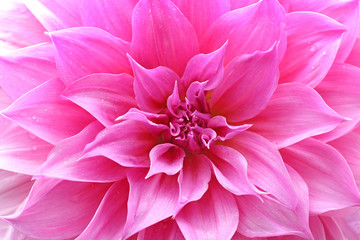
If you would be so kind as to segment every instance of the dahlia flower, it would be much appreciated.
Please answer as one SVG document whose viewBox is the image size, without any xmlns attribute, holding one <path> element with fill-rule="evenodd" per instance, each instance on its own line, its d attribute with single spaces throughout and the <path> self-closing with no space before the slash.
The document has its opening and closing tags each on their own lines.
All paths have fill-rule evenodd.
<svg viewBox="0 0 360 240">
<path fill-rule="evenodd" d="M 110 239 L 168 240 L 325 239 L 360 239 L 360 69 L 359 0 L 108 0 L 29 0 L 13 2 L 13 7 L 1 10 L 0 15 L 0 204 L 0 239 Z"/>
</svg>

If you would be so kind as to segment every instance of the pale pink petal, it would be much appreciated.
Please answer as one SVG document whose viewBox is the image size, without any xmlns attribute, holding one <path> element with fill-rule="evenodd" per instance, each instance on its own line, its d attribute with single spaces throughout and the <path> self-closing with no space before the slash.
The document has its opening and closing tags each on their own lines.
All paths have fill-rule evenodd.
<svg viewBox="0 0 360 240">
<path fill-rule="evenodd" d="M 82 183 L 72 182 L 50 179 L 42 179 L 35 182 L 24 206 L 18 211 L 12 215 L 6 217 L 5 219 L 13 225 L 18 230 L 30 237 L 44 239 L 63 239 L 72 238 L 81 233 L 90 221 L 108 188 L 110 184 L 90 183 Z"/>
<path fill-rule="evenodd" d="M 85 111 L 68 100 L 59 98 L 65 87 L 64 83 L 58 79 L 53 79 L 42 84 L 24 95 L 18 99 L 6 109 L 2 111 L 2 114 L 8 117 L 27 130 L 44 140 L 54 144 L 81 131 L 84 127 L 95 119 Z"/>
<path fill-rule="evenodd" d="M 234 149 L 226 146 L 220 145 L 213 145 L 210 149 L 206 154 L 209 158 L 216 177 L 220 184 L 226 189 L 234 194 L 238 195 L 249 194 L 256 194 L 255 188 L 248 179 L 247 172 L 247 164 L 246 160 L 242 154 Z"/>
<path fill-rule="evenodd" d="M 280 64 L 280 82 L 300 82 L 308 85 L 312 87 L 316 86 L 325 76 L 333 63 L 341 42 L 342 36 L 346 29 L 345 27 L 329 17 L 317 13 L 307 12 L 297 12 L 288 14 L 286 18 L 287 26 L 287 47 L 284 58 Z"/>
<path fill-rule="evenodd" d="M 147 174 L 146 179 L 156 174 L 160 173 L 164 173 L 168 175 L 174 175 L 182 169 L 185 156 L 185 153 L 183 149 L 171 143 L 164 143 L 156 145 L 154 148 L 152 148 L 149 154 L 150 160 L 150 168 Z"/>
<path fill-rule="evenodd" d="M 278 151 L 273 144 L 272 144 L 266 139 L 257 134 L 247 131 L 246 131 L 225 142 L 226 145 L 235 149 L 242 154 L 248 163 L 248 167 L 247 171 L 250 182 L 251 182 L 260 189 L 270 194 L 287 207 L 292 208 L 296 206 L 297 200 L 296 192 L 295 191 L 288 172 L 285 167 L 282 159 Z"/>
<path fill-rule="evenodd" d="M 275 144 L 279 148 L 287 146 L 309 137 L 333 130 L 340 122 L 344 121 L 344 118 L 328 107 L 318 93 L 311 88 L 299 83 L 280 84 L 269 102 L 265 110 L 258 115 L 253 119 L 246 122 L 254 125 L 250 129 L 259 133 Z"/>
<path fill-rule="evenodd" d="M 95 139 L 85 147 L 83 158 L 86 158 L 96 156 L 104 156 L 109 158 L 123 166 L 128 167 L 146 167 L 150 166 L 149 153 L 154 146 L 158 144 L 158 137 L 153 136 L 141 123 L 131 120 L 128 120 L 114 125 L 105 129 L 98 134 Z"/>
<path fill-rule="evenodd" d="M 78 240 L 99 239 L 121 239 L 123 229 L 125 224 L 127 211 L 127 204 L 129 192 L 129 185 L 126 180 L 122 180 L 114 183 L 109 189 L 104 196 L 100 205 L 88 226 L 86 228 L 76 239 Z"/>
<path fill-rule="evenodd" d="M 222 15 L 230 11 L 230 0 L 199 0 L 195 1 L 187 0 L 172 0 L 177 6 L 189 21 L 194 28 L 195 32 L 196 32 L 199 40 L 202 36 L 211 25 L 214 21 Z"/>
<path fill-rule="evenodd" d="M 167 219 L 162 221 L 158 223 L 147 228 L 139 233 L 138 240 L 155 240 L 153 239 L 160 240 L 185 240 L 185 239 L 180 230 L 175 220 L 169 218 Z"/>
<path fill-rule="evenodd" d="M 179 80 L 178 76 L 175 72 L 168 68 L 160 66 L 154 69 L 146 69 L 141 66 L 130 57 L 129 58 L 133 69 L 134 75 L 134 87 L 135 97 L 139 106 L 142 110 L 150 112 L 159 113 L 166 105 L 167 98 L 171 95 L 172 91 L 173 91 L 175 82 Z"/>
<path fill-rule="evenodd" d="M 330 107 L 343 116 L 350 118 L 348 121 L 339 124 L 333 131 L 317 136 L 317 138 L 323 141 L 328 141 L 341 136 L 349 132 L 359 123 L 360 119 L 360 82 L 359 80 L 360 68 L 355 67 L 347 64 L 334 64 L 325 78 L 316 88 L 318 92 Z"/>
<path fill-rule="evenodd" d="M 0 30 L 0 55 L 11 50 L 19 48 L 25 47 L 44 42 L 49 42 L 50 39 L 44 34 L 45 29 L 43 27 L 40 23 L 34 16 L 25 6 L 21 1 L 13 1 L 3 1 L 7 7 L 2 6 L 0 10 L 0 23 L 1 21 Z"/>
<path fill-rule="evenodd" d="M 199 54 L 190 59 L 186 67 L 184 74 L 181 79 L 182 86 L 186 89 L 190 86 L 191 83 L 196 81 L 201 82 L 209 81 L 206 84 L 205 90 L 211 90 L 218 86 L 219 83 L 223 77 L 224 71 L 223 62 L 224 64 L 224 59 L 227 43 L 225 43 L 221 48 L 211 53 L 207 54 Z"/>
<path fill-rule="evenodd" d="M 290 209 L 268 197 L 264 197 L 262 201 L 253 196 L 240 196 L 236 197 L 239 209 L 239 217 L 240 219 L 237 231 L 248 237 L 266 237 L 286 235 L 296 235 L 308 239 L 313 239 L 310 232 L 308 218 L 309 218 L 308 207 L 308 190 L 306 185 L 298 173 L 296 173 L 292 168 L 287 168 L 291 176 L 298 199 L 297 205 L 295 209 Z"/>
<path fill-rule="evenodd" d="M 40 169 L 41 164 L 45 162 L 49 153 L 53 146 L 45 141 L 40 139 L 34 135 L 20 127 L 12 121 L 0 115 L 0 169 L 26 174 L 33 175 L 38 173 Z"/>
<path fill-rule="evenodd" d="M 353 65 L 357 67 L 360 67 L 360 38 L 358 37 L 355 42 L 351 52 L 350 53 L 348 57 L 345 62 L 349 64 Z"/>
<path fill-rule="evenodd" d="M 229 125 L 227 122 L 225 117 L 217 115 L 213 117 L 208 121 L 207 126 L 215 131 L 216 131 L 217 137 L 222 141 L 224 141 L 232 138 L 251 127 L 253 125 L 248 124 L 236 125 Z"/>
<path fill-rule="evenodd" d="M 25 199 L 30 191 L 31 187 L 33 183 L 30 176 L 28 176 L 16 173 L 0 170 L 1 183 L 0 188 L 0 203 L 1 201 L 0 210 L 0 215 L 3 216 L 7 214 L 12 214 L 20 205 Z"/>
<path fill-rule="evenodd" d="M 40 173 L 36 176 L 37 178 L 42 177 L 56 178 L 73 181 L 94 182 L 113 182 L 125 178 L 125 169 L 111 160 L 100 156 L 79 160 L 87 143 L 93 141 L 96 136 L 103 128 L 103 127 L 100 123 L 96 121 L 87 126 L 78 134 L 68 138 L 58 143 L 49 154 L 46 162 L 42 165 Z"/>
<path fill-rule="evenodd" d="M 55 63 L 55 54 L 54 47 L 50 44 L 40 44 L 29 47 L 13 51 L 0 57 L 0 70 L 3 74 L 0 75 L 0 85 L 7 94 L 10 97 L 15 100 L 30 90 L 44 82 L 58 76 Z"/>
<path fill-rule="evenodd" d="M 267 52 L 256 52 L 252 54 L 246 55 L 236 58 L 228 64 L 225 70 L 224 77 L 219 86 L 213 91 L 211 101 L 211 110 L 214 115 L 221 115 L 226 117 L 227 121 L 232 122 L 239 122 L 253 117 L 263 110 L 273 93 L 277 85 L 279 75 L 277 63 L 277 49 L 274 44 Z"/>
<path fill-rule="evenodd" d="M 79 13 L 79 8 L 80 0 L 27 0 L 23 2 L 27 7 L 35 16 L 48 31 L 59 30 L 65 28 L 81 26 L 81 19 Z"/>
<path fill-rule="evenodd" d="M 92 73 L 111 73 L 115 74 L 122 73 L 131 73 L 131 68 L 128 60 L 126 54 L 129 50 L 129 43 L 113 36 L 102 29 L 89 27 L 83 27 L 79 28 L 71 28 L 49 33 L 58 54 L 56 61 L 59 72 L 67 84 L 68 84 L 80 78 Z"/>
<path fill-rule="evenodd" d="M 332 147 L 320 141 L 310 138 L 293 145 L 285 148 L 280 151 L 285 162 L 295 169 L 303 178 L 309 188 L 310 213 L 315 214 L 323 213 L 327 211 L 339 209 L 360 204 L 360 195 L 355 184 L 351 171 L 343 156 Z"/>
<path fill-rule="evenodd" d="M 169 217 L 174 214 L 175 209 L 178 198 L 178 185 L 175 176 L 168 176 L 164 174 L 158 174 L 148 179 L 145 179 L 145 172 L 139 169 L 140 170 L 134 170 L 128 171 L 128 178 L 130 185 L 130 190 L 128 204 L 128 213 L 125 226 L 124 228 L 123 239 L 125 239 L 133 234 Z"/>
<path fill-rule="evenodd" d="M 9 106 L 12 102 L 12 100 L 10 98 L 1 87 L 0 90 L 0 111 L 4 109 Z"/>
<path fill-rule="evenodd" d="M 195 154 L 197 155 L 192 155 L 185 157 L 183 167 L 178 177 L 179 187 L 179 204 L 176 211 L 178 211 L 185 205 L 190 202 L 199 200 L 208 189 L 208 184 L 211 178 L 211 170 L 209 165 L 209 161 L 205 155 L 199 155 Z"/>
<path fill-rule="evenodd" d="M 228 44 L 225 59 L 225 64 L 227 64 L 233 59 L 245 53 L 252 53 L 256 51 L 265 51 L 272 47 L 276 41 L 280 43 L 278 48 L 280 60 L 285 50 L 286 43 L 285 24 L 285 13 L 281 5 L 276 0 L 263 0 L 255 4 L 248 7 L 238 9 L 225 14 L 215 21 L 207 31 L 203 38 L 202 37 L 200 47 L 202 52 L 208 53 L 214 51 L 219 48 L 228 40 Z"/>
<path fill-rule="evenodd" d="M 92 74 L 84 77 L 70 84 L 62 95 L 73 102 L 86 110 L 99 121 L 106 126 L 114 124 L 116 118 L 126 113 L 131 107 L 135 107 L 136 103 L 133 88 L 133 77 L 127 74 L 111 74 L 99 73 L 97 74 Z"/>
<path fill-rule="evenodd" d="M 80 0 L 80 13 L 83 25 L 85 26 L 102 28 L 107 31 L 113 35 L 121 38 L 127 41 L 131 41 L 131 23 L 132 11 L 135 5 L 139 1 L 135 0 L 109 0 Z"/>
<path fill-rule="evenodd" d="M 188 240 L 206 239 L 208 240 L 229 239 L 233 236 L 236 230 L 239 220 L 238 208 L 237 207 L 233 195 L 221 187 L 216 181 L 210 182 L 208 191 L 204 194 L 200 200 L 187 204 L 176 217 L 175 219 L 181 230 L 185 238 Z"/>
<path fill-rule="evenodd" d="M 195 31 L 189 22 L 174 4 L 169 0 L 160 1 L 152 0 L 140 0 L 138 4 L 134 8 L 132 20 L 133 33 L 132 36 L 131 54 L 138 63 L 147 68 L 154 68 L 160 65 L 168 67 L 181 76 L 189 59 L 198 53 L 198 42 Z"/>
<path fill-rule="evenodd" d="M 328 144 L 333 147 L 341 153 L 341 154 L 346 160 L 351 170 L 352 170 L 353 176 L 357 185 L 358 189 L 360 189 L 360 160 L 359 162 L 360 151 L 359 147 L 360 141 L 360 135 L 356 133 L 349 133 L 347 134 L 328 143 Z"/>
</svg>

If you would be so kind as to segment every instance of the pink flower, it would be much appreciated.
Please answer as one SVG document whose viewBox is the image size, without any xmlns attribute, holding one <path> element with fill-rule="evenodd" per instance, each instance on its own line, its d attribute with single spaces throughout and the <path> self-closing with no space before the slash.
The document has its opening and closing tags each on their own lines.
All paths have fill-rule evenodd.
<svg viewBox="0 0 360 240">
<path fill-rule="evenodd" d="M 342 1 L 282 0 L 239 1 L 227 0 L 196 1 L 174 0 L 80 0 L 74 1 L 28 0 L 11 11 L 2 12 L 0 27 L 6 47 L 0 58 L 0 177 L 4 185 L 0 187 L 0 236 L 4 239 L 184 239 L 189 240 L 212 239 L 356 239 L 360 234 L 360 162 L 360 81 L 360 47 L 357 33 L 359 26 L 359 2 L 355 0 Z"/>
</svg>

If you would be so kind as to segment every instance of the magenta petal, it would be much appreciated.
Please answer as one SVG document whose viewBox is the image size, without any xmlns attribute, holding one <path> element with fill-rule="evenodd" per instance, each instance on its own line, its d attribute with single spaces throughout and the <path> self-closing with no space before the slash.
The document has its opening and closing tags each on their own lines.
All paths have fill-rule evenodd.
<svg viewBox="0 0 360 240">
<path fill-rule="evenodd" d="M 97 74 L 92 74 L 84 77 L 76 81 L 69 85 L 63 95 L 70 100 L 86 110 L 104 125 L 107 126 L 114 124 L 116 118 L 126 113 L 131 107 L 135 107 L 136 103 L 133 88 L 133 77 L 127 74 L 116 74 L 118 75 L 99 73 Z"/>
<path fill-rule="evenodd" d="M 160 240 L 185 240 L 185 239 L 180 230 L 175 220 L 173 219 L 167 218 L 169 219 L 164 220 L 145 229 L 139 233 L 138 240 L 155 240 L 153 239 Z"/>
<path fill-rule="evenodd" d="M 15 100 L 30 90 L 48 80 L 52 79 L 58 75 L 55 63 L 55 53 L 54 48 L 51 44 L 45 43 L 47 44 L 41 44 L 13 51 L 4 56 L 0 56 L 0 72 L 3 72 L 0 76 L 0 85 L 7 94 L 10 97 Z"/>
<path fill-rule="evenodd" d="M 27 7 L 35 16 L 48 31 L 52 31 L 59 30 L 65 28 L 81 26 L 81 21 L 79 13 L 79 6 L 80 0 L 67 1 L 55 0 L 28 0 L 24 2 Z"/>
<path fill-rule="evenodd" d="M 336 55 L 339 48 L 343 33 L 346 31 L 345 27 L 332 19 L 326 16 L 320 14 L 309 12 L 297 12 L 288 14 L 286 19 L 287 23 L 287 35 L 288 35 L 286 52 L 284 58 L 280 64 L 280 82 L 300 82 L 308 85 L 312 87 L 316 86 L 325 76 L 333 63 Z"/>
<path fill-rule="evenodd" d="M 262 201 L 252 196 L 240 196 L 236 198 L 239 208 L 240 219 L 237 231 L 248 237 L 266 237 L 286 235 L 296 235 L 308 239 L 313 239 L 310 232 L 308 218 L 309 218 L 308 207 L 308 190 L 306 185 L 300 176 L 293 169 L 288 168 L 297 195 L 298 201 L 296 208 L 292 210 L 275 201 L 270 198 L 264 197 Z"/>
<path fill-rule="evenodd" d="M 24 128 L 42 139 L 51 143 L 55 144 L 63 139 L 71 136 L 79 132 L 87 125 L 94 120 L 88 113 L 68 100 L 59 98 L 65 87 L 64 83 L 58 79 L 54 79 L 44 83 L 22 96 L 1 113 L 8 117 Z"/>
<path fill-rule="evenodd" d="M 236 10 L 234 9 L 242 8 L 256 3 L 260 0 L 240 0 L 242 1 L 236 0 L 230 0 L 230 4 L 231 10 Z M 281 2 L 280 0 L 279 2 Z"/>
<path fill-rule="evenodd" d="M 28 236 L 33 238 L 48 239 L 62 239 L 73 238 L 82 232 L 89 223 L 104 195 L 109 187 L 109 184 L 89 183 L 80 183 L 49 179 L 37 180 L 34 184 L 30 193 L 24 205 L 21 210 L 5 218 L 9 222 L 17 229 Z"/>
<path fill-rule="evenodd" d="M 33 184 L 30 176 L 28 176 L 16 173 L 0 170 L 1 183 L 0 190 L 0 200 L 1 204 L 0 209 L 0 215 L 3 216 L 7 214 L 12 214 L 20 205 L 26 198 Z"/>
<path fill-rule="evenodd" d="M 211 178 L 211 170 L 209 166 L 209 161 L 205 155 L 190 155 L 184 159 L 183 168 L 178 177 L 179 187 L 180 192 L 179 197 L 179 204 L 176 210 L 178 210 L 188 203 L 194 201 L 199 200 L 208 189 L 208 184 Z"/>
<path fill-rule="evenodd" d="M 86 145 L 94 139 L 98 132 L 102 130 L 103 126 L 98 122 L 96 121 L 87 126 L 78 134 L 62 141 L 57 144 L 50 153 L 47 160 L 43 165 L 40 173 L 37 177 L 43 177 L 56 178 L 73 181 L 94 182 L 113 182 L 125 178 L 125 169 L 116 163 L 104 157 L 98 156 L 90 158 L 79 160 Z"/>
<path fill-rule="evenodd" d="M 355 42 L 353 47 L 348 57 L 345 62 L 349 64 L 353 65 L 357 67 L 360 67 L 360 38 L 358 37 Z"/>
<path fill-rule="evenodd" d="M 358 189 L 360 189 L 360 163 L 359 158 L 360 154 L 360 150 L 358 146 L 360 146 L 360 135 L 352 132 L 345 135 L 332 141 L 328 142 L 329 145 L 333 147 L 341 153 L 341 154 L 346 160 L 349 166 L 352 171 L 355 181 L 357 185 Z"/>
<path fill-rule="evenodd" d="M 275 144 L 279 148 L 287 146 L 309 137 L 333 130 L 340 122 L 344 121 L 344 118 L 328 107 L 318 93 L 311 88 L 299 83 L 288 83 L 279 85 L 264 111 L 248 122 L 252 124 L 251 130 L 259 133 Z"/>
<path fill-rule="evenodd" d="M 248 124 L 236 125 L 229 125 L 227 122 L 225 117 L 217 115 L 217 116 L 212 117 L 209 121 L 208 120 L 207 127 L 212 129 L 216 131 L 217 137 L 222 141 L 224 141 L 232 138 L 251 127 L 253 125 Z"/>
<path fill-rule="evenodd" d="M 185 70 L 184 74 L 181 79 L 182 86 L 186 89 L 190 86 L 191 83 L 196 81 L 201 82 L 209 81 L 206 84 L 205 90 L 211 90 L 215 88 L 219 83 L 223 77 L 224 71 L 224 66 L 223 68 L 225 54 L 227 43 L 225 43 L 221 48 L 211 53 L 207 54 L 199 54 L 193 57 L 188 63 Z"/>
<path fill-rule="evenodd" d="M 0 90 L 0 111 L 4 109 L 9 106 L 12 102 L 12 100 L 10 98 L 1 87 Z"/>
<path fill-rule="evenodd" d="M 213 92 L 211 100 L 211 110 L 214 115 L 221 115 L 226 117 L 227 121 L 232 122 L 239 122 L 253 117 L 263 110 L 273 93 L 277 85 L 279 73 L 278 74 L 277 57 L 277 49 L 274 44 L 267 52 L 256 52 L 252 54 L 242 56 L 235 59 L 228 64 L 225 70 L 224 77 L 220 84 Z"/>
<path fill-rule="evenodd" d="M 198 41 L 194 29 L 188 21 L 175 5 L 169 0 L 160 1 L 152 0 L 140 0 L 138 4 L 134 8 L 132 20 L 133 32 L 131 46 L 131 54 L 138 63 L 147 68 L 154 68 L 161 65 L 170 68 L 181 76 L 189 59 L 198 53 Z"/>
<path fill-rule="evenodd" d="M 214 21 L 222 15 L 230 11 L 230 0 L 210 0 L 212 1 L 204 0 L 199 0 L 195 1 L 187 0 L 172 0 L 177 6 L 189 21 L 194 28 L 196 32 L 199 39 L 201 39 L 202 36 L 211 25 Z"/>
<path fill-rule="evenodd" d="M 233 195 L 221 187 L 216 181 L 211 181 L 208 190 L 200 200 L 187 204 L 180 212 L 175 219 L 179 226 L 183 234 L 187 240 L 207 239 L 207 240 L 230 239 L 234 234 L 239 221 L 238 209 L 235 201 Z"/>
<path fill-rule="evenodd" d="M 128 203 L 128 213 L 125 226 L 124 228 L 123 239 L 125 239 L 133 234 L 169 217 L 174 214 L 175 209 L 178 198 L 178 185 L 175 176 L 168 176 L 164 174 L 158 174 L 148 179 L 145 179 L 145 172 L 139 169 L 140 170 L 128 170 L 128 178 L 130 185 L 130 191 Z"/>
<path fill-rule="evenodd" d="M 129 190 L 129 186 L 126 180 L 122 180 L 114 183 L 109 189 L 104 196 L 100 205 L 88 226 L 86 228 L 76 239 L 78 240 L 101 239 L 121 239 L 122 233 L 126 220 L 127 206 L 126 206 L 128 198 Z"/>
<path fill-rule="evenodd" d="M 115 74 L 122 73 L 131 73 L 131 68 L 126 55 L 129 50 L 129 43 L 115 37 L 103 30 L 97 28 L 85 27 L 79 28 L 71 28 L 49 33 L 56 48 L 58 55 L 56 61 L 58 69 L 64 80 L 68 84 L 80 78 L 92 73 L 111 73 Z"/>
<path fill-rule="evenodd" d="M 275 197 L 281 203 L 289 208 L 294 208 L 297 202 L 297 197 L 288 172 L 285 167 L 281 156 L 275 146 L 266 139 L 257 134 L 247 131 L 245 131 L 230 140 L 225 142 L 226 145 L 235 149 L 241 153 L 247 161 L 248 165 L 247 171 L 250 182 L 251 182 L 259 188 Z"/>
<path fill-rule="evenodd" d="M 148 173 L 146 177 L 147 178 L 159 173 L 164 173 L 168 175 L 174 175 L 179 172 L 182 168 L 185 155 L 184 150 L 173 144 L 169 143 L 164 143 L 156 145 L 149 153 L 150 161 L 150 168 Z"/>
<path fill-rule="evenodd" d="M 249 182 L 247 174 L 247 163 L 245 158 L 239 152 L 232 148 L 226 146 L 220 145 L 213 145 L 207 155 L 209 158 L 216 177 L 220 184 L 226 189 L 234 194 L 238 195 L 249 194 L 256 194 L 254 186 Z"/>
<path fill-rule="evenodd" d="M 84 26 L 101 28 L 107 31 L 113 35 L 121 38 L 127 41 L 131 41 L 131 23 L 132 11 L 135 5 L 139 1 L 135 0 L 80 0 L 81 2 L 80 6 L 81 10 L 80 13 L 82 21 Z"/>
<path fill-rule="evenodd" d="M 48 143 L 25 130 L 10 120 L 0 115 L 0 169 L 31 175 L 38 174 L 41 165 L 46 159 L 53 145 Z"/>
<path fill-rule="evenodd" d="M 335 210 L 360 204 L 360 195 L 355 184 L 351 171 L 345 159 L 332 147 L 324 143 L 314 139 L 307 139 L 305 140 L 281 150 L 284 161 L 294 168 L 303 178 L 309 188 L 310 212 L 313 214 L 318 214 L 326 212 L 326 211 Z"/>
<path fill-rule="evenodd" d="M 276 0 L 263 0 L 255 4 L 248 7 L 242 8 L 226 13 L 213 23 L 201 40 L 201 51 L 207 53 L 214 51 L 223 45 L 228 39 L 228 44 L 225 59 L 225 64 L 227 64 L 233 59 L 245 53 L 252 53 L 256 51 L 265 51 L 271 48 L 275 42 L 280 42 L 278 48 L 280 60 L 285 50 L 286 43 L 285 24 L 285 13 L 281 5 Z"/>
<path fill-rule="evenodd" d="M 153 136 L 141 123 L 131 120 L 127 120 L 125 121 L 107 128 L 102 131 L 96 136 L 95 140 L 88 144 L 85 148 L 83 158 L 98 156 L 104 156 L 109 158 L 123 166 L 128 167 L 146 167 L 150 166 L 149 152 L 154 146 L 158 144 L 158 138 Z"/>
<path fill-rule="evenodd" d="M 317 138 L 323 141 L 328 141 L 341 136 L 351 131 L 360 121 L 360 84 L 359 80 L 360 68 L 355 67 L 347 64 L 334 64 L 325 78 L 316 88 L 319 93 L 327 104 L 333 109 L 340 114 L 351 119 L 345 122 L 340 123 L 333 131 L 317 136 Z"/>
<path fill-rule="evenodd" d="M 141 109 L 150 112 L 159 113 L 166 105 L 167 98 L 171 95 L 174 88 L 175 82 L 179 80 L 178 76 L 175 72 L 168 68 L 160 66 L 154 69 L 146 69 L 141 66 L 130 57 L 129 58 L 133 69 L 134 75 L 134 90 L 136 99 L 138 104 Z"/>
</svg>

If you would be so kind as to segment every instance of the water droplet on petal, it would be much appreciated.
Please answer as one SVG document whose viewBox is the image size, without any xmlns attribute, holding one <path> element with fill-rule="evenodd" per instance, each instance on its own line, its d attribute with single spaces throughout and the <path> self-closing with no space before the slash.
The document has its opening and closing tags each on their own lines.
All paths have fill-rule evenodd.
<svg viewBox="0 0 360 240">
<path fill-rule="evenodd" d="M 32 150 L 35 151 L 37 150 L 37 146 L 32 146 Z"/>
</svg>

